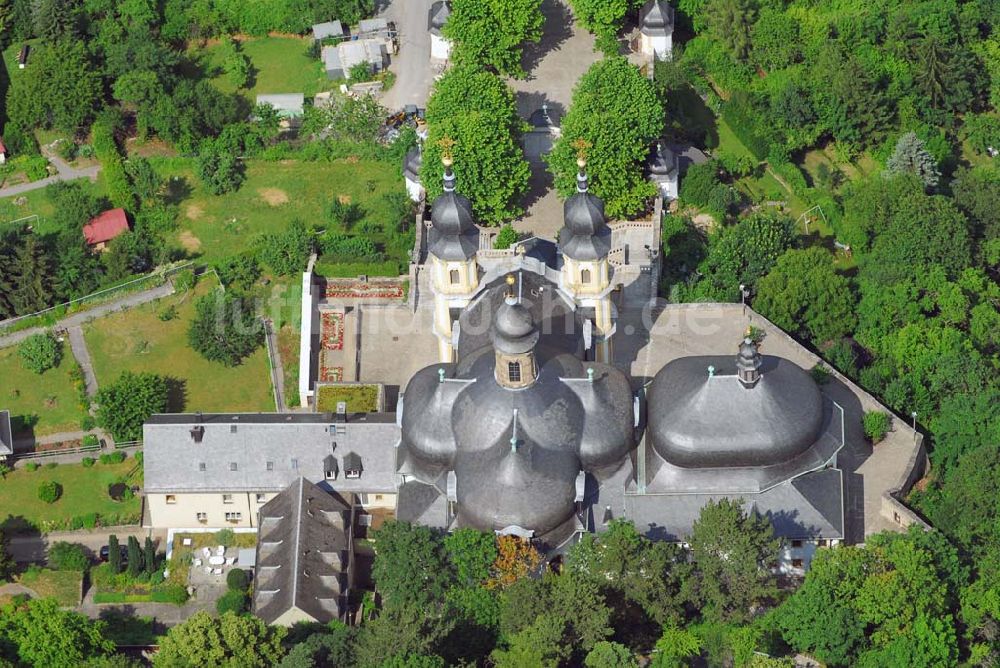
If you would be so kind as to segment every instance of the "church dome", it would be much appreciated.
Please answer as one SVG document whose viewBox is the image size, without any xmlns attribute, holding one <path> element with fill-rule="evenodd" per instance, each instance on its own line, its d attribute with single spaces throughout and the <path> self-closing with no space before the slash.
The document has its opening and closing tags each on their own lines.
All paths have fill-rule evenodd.
<svg viewBox="0 0 1000 668">
<path fill-rule="evenodd" d="M 652 151 L 647 164 L 649 172 L 651 176 L 665 178 L 676 171 L 678 164 L 677 156 L 672 150 L 661 142 L 657 142 Z"/>
<path fill-rule="evenodd" d="M 533 322 L 531 314 L 527 308 L 517 301 L 507 300 L 500 307 L 496 313 L 492 340 L 496 349 L 504 353 L 515 355 L 526 353 L 533 349 L 539 338 L 539 334 Z"/>
<path fill-rule="evenodd" d="M 818 387 L 809 374 L 793 363 L 783 358 L 763 356 L 759 359 L 759 378 L 752 387 L 741 382 L 733 357 L 682 357 L 670 362 L 657 373 L 648 391 L 648 436 L 657 454 L 670 464 L 685 468 L 763 467 L 784 463 L 808 451 L 821 437 L 824 424 L 824 403 Z M 741 349 L 740 360 L 752 351 Z"/>
</svg>

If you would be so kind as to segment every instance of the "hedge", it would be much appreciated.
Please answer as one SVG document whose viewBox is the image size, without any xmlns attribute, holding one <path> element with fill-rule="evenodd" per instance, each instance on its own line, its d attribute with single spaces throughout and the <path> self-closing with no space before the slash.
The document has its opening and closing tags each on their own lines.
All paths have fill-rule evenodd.
<svg viewBox="0 0 1000 668">
<path fill-rule="evenodd" d="M 722 106 L 722 116 L 736 135 L 757 160 L 762 161 L 766 160 L 770 150 L 770 140 L 758 133 L 754 119 L 754 113 L 749 101 L 745 96 L 737 94 Z"/>
<path fill-rule="evenodd" d="M 389 261 L 378 263 L 326 263 L 319 261 L 315 268 L 316 273 L 322 276 L 334 278 L 354 278 L 360 275 L 372 276 L 397 277 L 406 272 L 405 268 L 401 267 L 401 262 Z"/>
<path fill-rule="evenodd" d="M 131 211 L 135 209 L 135 201 L 134 194 L 124 168 L 122 158 L 114 138 L 114 127 L 109 119 L 101 119 L 92 125 L 92 136 L 95 153 L 102 166 L 102 174 L 107 187 L 108 195 L 113 205 Z"/>
</svg>

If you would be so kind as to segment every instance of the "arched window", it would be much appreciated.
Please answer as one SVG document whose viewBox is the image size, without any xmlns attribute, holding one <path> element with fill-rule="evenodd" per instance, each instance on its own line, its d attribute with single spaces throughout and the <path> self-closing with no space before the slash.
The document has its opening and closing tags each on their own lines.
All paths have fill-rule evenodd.
<svg viewBox="0 0 1000 668">
<path fill-rule="evenodd" d="M 450 283 L 454 285 L 460 283 L 460 273 L 458 269 L 453 269 L 449 271 L 450 279 Z"/>
<path fill-rule="evenodd" d="M 588 285 L 591 281 L 591 273 L 590 269 L 581 269 L 581 282 Z"/>
<path fill-rule="evenodd" d="M 508 363 L 508 378 L 510 382 L 521 382 L 521 371 L 520 362 L 513 361 Z"/>
</svg>

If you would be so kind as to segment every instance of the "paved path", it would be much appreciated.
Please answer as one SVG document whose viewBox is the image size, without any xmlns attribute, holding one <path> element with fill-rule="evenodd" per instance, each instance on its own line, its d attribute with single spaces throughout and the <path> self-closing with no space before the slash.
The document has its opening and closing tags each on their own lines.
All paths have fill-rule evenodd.
<svg viewBox="0 0 1000 668">
<path fill-rule="evenodd" d="M 96 394 L 98 389 L 98 382 L 93 367 L 92 361 L 87 348 L 82 329 L 79 325 L 69 327 L 67 331 L 72 352 L 77 362 L 80 366 L 83 372 L 88 396 L 93 398 Z"/>
<path fill-rule="evenodd" d="M 287 405 L 285 401 L 284 382 L 284 370 L 276 335 L 273 326 L 273 322 L 265 319 L 264 324 L 267 345 L 271 361 L 270 368 L 273 389 L 277 412 L 287 412 Z"/>
<path fill-rule="evenodd" d="M 113 611 L 124 613 L 128 616 L 152 618 L 155 628 L 157 624 L 168 627 L 182 623 L 199 611 L 215 612 L 217 599 L 224 592 L 224 588 L 213 595 L 200 598 L 196 596 L 185 604 L 180 606 L 167 603 L 136 603 L 114 604 L 97 604 L 93 602 L 94 587 L 90 587 L 86 593 L 82 603 L 76 610 L 92 619 L 99 619 L 102 613 Z"/>
<path fill-rule="evenodd" d="M 9 550 L 16 562 L 44 562 L 48 547 L 53 543 L 62 541 L 80 544 L 89 550 L 95 559 L 102 546 L 107 544 L 109 535 L 113 534 L 117 535 L 121 544 L 125 544 L 129 536 L 135 536 L 142 541 L 147 535 L 151 535 L 160 547 L 165 544 L 166 532 L 161 530 L 153 530 L 136 526 L 127 526 L 123 527 L 105 528 L 90 531 L 69 531 L 53 532 L 44 535 L 14 536 L 9 539 Z"/>
<path fill-rule="evenodd" d="M 381 104 L 391 111 L 400 109 L 407 104 L 414 104 L 420 107 L 425 106 L 436 71 L 430 60 L 430 34 L 427 29 L 428 15 L 432 0 L 392 0 L 379 16 L 395 23 L 398 34 L 399 51 L 392 58 L 388 69 L 396 74 L 396 80 L 392 88 L 381 96 Z"/>
<path fill-rule="evenodd" d="M 18 331 L 7 335 L 0 335 L 0 348 L 14 345 L 34 334 L 41 333 L 49 329 L 68 329 L 79 326 L 92 319 L 100 317 L 116 311 L 125 310 L 173 294 L 174 290 L 172 283 L 168 282 L 164 284 L 147 290 L 126 295 L 118 299 L 95 306 L 89 309 L 72 314 L 59 321 L 52 327 L 36 327 Z"/>
<path fill-rule="evenodd" d="M 0 188 L 0 197 L 14 196 L 41 188 L 60 181 L 69 181 L 88 177 L 91 181 L 95 180 L 101 168 L 100 164 L 80 169 L 73 167 L 54 154 L 50 153 L 43 148 L 43 152 L 57 169 L 57 174 L 37 181 L 10 186 L 6 188 Z"/>
<path fill-rule="evenodd" d="M 22 452 L 33 449 L 34 446 L 78 440 L 82 440 L 83 437 L 92 434 L 112 446 L 113 440 L 105 431 L 98 429 L 83 431 L 61 432 L 38 437 L 15 439 L 15 452 Z M 52 455 L 43 459 L 40 463 L 54 462 L 61 463 L 76 463 L 86 456 L 95 457 L 100 454 L 101 450 L 96 450 L 58 455 Z M 15 468 L 20 462 L 35 461 L 39 460 L 19 460 L 14 461 Z"/>
</svg>

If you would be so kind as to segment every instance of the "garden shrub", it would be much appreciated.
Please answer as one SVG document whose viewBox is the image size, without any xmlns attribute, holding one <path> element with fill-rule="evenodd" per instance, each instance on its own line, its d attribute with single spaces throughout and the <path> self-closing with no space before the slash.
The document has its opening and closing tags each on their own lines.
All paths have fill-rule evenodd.
<svg viewBox="0 0 1000 668">
<path fill-rule="evenodd" d="M 222 529 L 215 534 L 215 538 L 219 545 L 226 547 L 229 547 L 235 544 L 235 533 L 230 529 Z"/>
<path fill-rule="evenodd" d="M 246 611 L 248 595 L 245 592 L 231 589 L 221 596 L 217 601 L 216 605 L 217 611 L 220 615 L 228 612 L 232 612 L 236 614 L 241 614 Z"/>
<path fill-rule="evenodd" d="M 23 340 L 18 346 L 18 352 L 23 367 L 37 374 L 41 374 L 58 365 L 62 356 L 62 346 L 51 333 L 40 333 L 31 336 Z"/>
<path fill-rule="evenodd" d="M 873 444 L 877 443 L 883 440 L 889 429 L 889 415 L 881 411 L 866 411 L 863 415 L 862 422 L 864 433 L 870 439 Z"/>
<path fill-rule="evenodd" d="M 177 605 L 182 605 L 188 601 L 188 594 L 186 588 L 181 584 L 171 584 L 163 585 L 151 593 L 151 601 L 156 602 L 170 603 Z"/>
<path fill-rule="evenodd" d="M 797 166 L 789 162 L 782 162 L 780 163 L 771 163 L 771 167 L 788 185 L 796 195 L 805 196 L 808 190 L 808 185 L 804 176 Z"/>
<path fill-rule="evenodd" d="M 82 445 L 88 447 L 95 446 L 99 444 L 99 440 L 96 434 L 86 434 L 82 440 Z"/>
<path fill-rule="evenodd" d="M 174 288 L 178 292 L 186 292 L 195 286 L 197 278 L 193 270 L 188 269 L 179 272 L 174 276 L 173 281 Z"/>
<path fill-rule="evenodd" d="M 230 570 L 226 579 L 227 587 L 231 590 L 244 591 L 248 588 L 249 582 L 249 576 L 246 570 L 235 568 Z"/>
<path fill-rule="evenodd" d="M 82 466 L 86 468 L 92 468 L 97 461 L 92 457 L 84 457 L 81 461 Z"/>
<path fill-rule="evenodd" d="M 88 431 L 92 429 L 96 426 L 96 421 L 94 417 L 88 414 L 81 419 L 80 426 L 82 431 Z M 89 398 L 85 399 L 81 396 L 81 408 L 84 410 L 89 410 Z"/>
<path fill-rule="evenodd" d="M 39 464 L 36 462 L 30 462 L 25 465 L 26 470 L 30 472 L 34 472 L 35 471 L 39 468 Z"/>
<path fill-rule="evenodd" d="M 39 499 L 44 502 L 49 504 L 53 503 L 59 499 L 62 493 L 62 486 L 53 481 L 44 481 L 39 485 L 37 494 Z"/>
<path fill-rule="evenodd" d="M 831 375 L 830 370 L 822 364 L 818 364 L 810 369 L 810 375 L 817 384 L 822 385 L 827 383 Z"/>
<path fill-rule="evenodd" d="M 143 461 L 143 451 L 140 450 L 135 452 L 133 456 L 137 463 L 141 464 Z"/>
<path fill-rule="evenodd" d="M 109 465 L 118 464 L 124 461 L 126 457 L 125 453 L 120 451 L 100 455 L 99 460 L 101 464 Z"/>
<path fill-rule="evenodd" d="M 49 469 L 53 469 L 57 467 L 58 463 L 56 462 L 47 462 L 44 466 L 44 468 Z"/>
<path fill-rule="evenodd" d="M 63 541 L 55 542 L 49 549 L 47 557 L 49 565 L 56 570 L 81 571 L 87 570 L 90 565 L 90 559 L 82 545 Z"/>
</svg>

